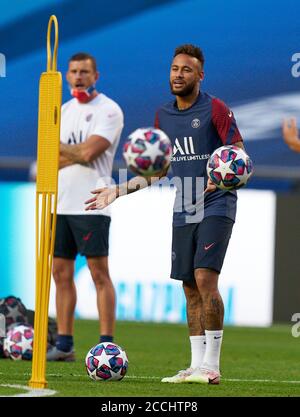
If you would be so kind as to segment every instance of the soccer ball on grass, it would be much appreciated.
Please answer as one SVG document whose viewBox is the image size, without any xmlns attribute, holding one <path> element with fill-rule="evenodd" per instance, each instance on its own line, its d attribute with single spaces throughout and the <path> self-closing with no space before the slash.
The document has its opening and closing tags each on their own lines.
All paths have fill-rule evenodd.
<svg viewBox="0 0 300 417">
<path fill-rule="evenodd" d="M 119 381 L 123 379 L 127 371 L 128 367 L 128 359 L 125 351 L 119 346 L 111 342 L 104 342 L 96 345 L 89 350 L 86 356 L 85 361 L 85 365 L 88 376 L 92 379 L 98 381 Z"/>
<path fill-rule="evenodd" d="M 28 324 L 20 324 L 15 326 L 8 330 L 6 337 L 3 344 L 3 352 L 5 357 L 8 357 L 14 360 L 31 360 L 33 352 L 33 341 L 34 331 L 32 326 Z"/>
</svg>

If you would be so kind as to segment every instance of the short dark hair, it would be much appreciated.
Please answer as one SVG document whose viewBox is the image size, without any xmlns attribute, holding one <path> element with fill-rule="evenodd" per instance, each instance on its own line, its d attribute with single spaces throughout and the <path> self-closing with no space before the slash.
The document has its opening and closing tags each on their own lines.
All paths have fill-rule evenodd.
<svg viewBox="0 0 300 417">
<path fill-rule="evenodd" d="M 93 68 L 96 73 L 97 69 L 97 66 L 95 58 L 91 55 L 87 53 L 83 52 L 80 52 L 75 54 L 69 59 L 69 63 L 72 61 L 77 61 L 90 60 L 92 63 Z"/>
<path fill-rule="evenodd" d="M 197 46 L 190 44 L 184 44 L 177 47 L 176 47 L 173 58 L 180 54 L 185 54 L 195 58 L 199 60 L 201 64 L 201 65 L 203 69 L 204 63 L 204 55 L 201 49 Z"/>
</svg>

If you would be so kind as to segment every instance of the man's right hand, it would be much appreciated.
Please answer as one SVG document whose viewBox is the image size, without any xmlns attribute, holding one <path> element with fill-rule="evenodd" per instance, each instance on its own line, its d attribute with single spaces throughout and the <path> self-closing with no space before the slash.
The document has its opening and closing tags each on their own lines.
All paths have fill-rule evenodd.
<svg viewBox="0 0 300 417">
<path fill-rule="evenodd" d="M 217 187 L 216 186 L 210 178 L 208 178 L 206 189 L 205 188 L 204 193 L 210 193 L 216 191 Z"/>
<path fill-rule="evenodd" d="M 85 210 L 92 210 L 103 209 L 109 205 L 114 201 L 115 201 L 118 196 L 118 190 L 116 186 L 109 188 L 101 188 L 90 192 L 96 195 L 84 203 L 89 205 L 87 206 L 86 206 Z"/>
</svg>

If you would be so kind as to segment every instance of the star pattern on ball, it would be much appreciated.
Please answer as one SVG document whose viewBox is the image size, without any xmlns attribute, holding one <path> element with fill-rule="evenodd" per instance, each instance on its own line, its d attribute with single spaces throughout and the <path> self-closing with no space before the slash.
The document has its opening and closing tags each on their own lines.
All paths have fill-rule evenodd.
<svg viewBox="0 0 300 417">
<path fill-rule="evenodd" d="M 219 163 L 219 167 L 215 168 L 214 171 L 215 172 L 217 172 L 221 174 L 222 180 L 224 180 L 227 174 L 234 174 L 235 176 L 235 172 L 230 168 L 231 163 L 232 165 L 232 160 L 225 162 L 224 162 L 220 157 L 218 161 Z"/>
<path fill-rule="evenodd" d="M 95 358 L 97 358 L 101 364 L 102 365 L 106 365 L 110 368 L 111 364 L 110 366 L 109 359 L 114 356 L 115 356 L 114 354 L 110 355 L 108 355 L 105 351 L 105 349 L 103 349 L 101 353 L 101 355 L 96 355 Z"/>
<path fill-rule="evenodd" d="M 25 351 L 32 349 L 32 340 L 28 339 L 23 336 L 22 337 L 22 346 L 23 352 L 27 352 Z"/>
<path fill-rule="evenodd" d="M 132 151 L 132 149 L 131 145 L 130 145 L 126 152 L 125 151 L 124 156 L 127 166 L 134 165 L 134 161 L 135 159 L 139 154 L 135 152 Z"/>
<path fill-rule="evenodd" d="M 91 348 L 86 356 L 85 360 L 85 364 L 88 375 L 91 379 L 98 381 L 106 381 L 119 380 L 123 379 L 127 371 L 128 367 L 128 359 L 125 351 L 121 347 L 117 345 L 112 342 L 104 342 L 98 344 Z"/>
<path fill-rule="evenodd" d="M 8 356 L 15 360 L 24 359 L 30 360 L 32 358 L 33 338 L 33 330 L 29 327 L 24 325 L 20 325 L 8 331 L 6 339 L 4 341 L 4 346 L 5 356 Z"/>
<path fill-rule="evenodd" d="M 13 316 L 13 315 L 15 312 L 15 307 L 12 307 L 8 305 L 7 306 L 8 311 L 7 316 Z"/>
<path fill-rule="evenodd" d="M 160 149 L 159 150 L 160 145 L 160 141 L 158 141 L 153 144 L 148 142 L 145 142 L 145 145 L 146 149 L 142 154 L 143 157 L 150 157 L 152 163 L 154 164 L 157 157 L 160 156 L 164 156 L 164 152 Z"/>
<path fill-rule="evenodd" d="M 239 180 L 239 186 L 241 186 L 247 183 L 248 179 L 251 176 L 249 175 L 245 176 L 244 174 L 240 175 L 236 175 L 236 178 L 240 179 Z"/>
</svg>

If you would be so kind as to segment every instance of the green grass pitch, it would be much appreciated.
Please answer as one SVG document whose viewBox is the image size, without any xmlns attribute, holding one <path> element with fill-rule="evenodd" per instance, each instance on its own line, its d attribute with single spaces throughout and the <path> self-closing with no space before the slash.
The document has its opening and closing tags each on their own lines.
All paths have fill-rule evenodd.
<svg viewBox="0 0 300 417">
<path fill-rule="evenodd" d="M 98 342 L 98 322 L 90 320 L 76 320 L 75 339 L 76 361 L 72 363 L 56 362 L 47 363 L 47 373 L 48 389 L 56 391 L 54 396 L 61 397 L 223 397 L 241 397 L 300 396 L 300 371 L 299 362 L 300 338 L 292 337 L 290 325 L 279 325 L 268 328 L 254 328 L 226 327 L 224 331 L 221 366 L 222 374 L 221 384 L 216 386 L 193 384 L 166 384 L 159 382 L 162 377 L 171 375 L 189 366 L 190 348 L 186 325 L 153 323 L 125 322 L 117 322 L 115 342 L 126 350 L 129 360 L 128 373 L 122 381 L 112 382 L 101 382 L 93 381 L 87 376 L 84 365 L 84 361 L 87 351 Z M 10 396 L 26 392 L 22 389 L 4 385 L 27 385 L 31 375 L 31 362 L 0 359 L 0 396 Z"/>
</svg>

